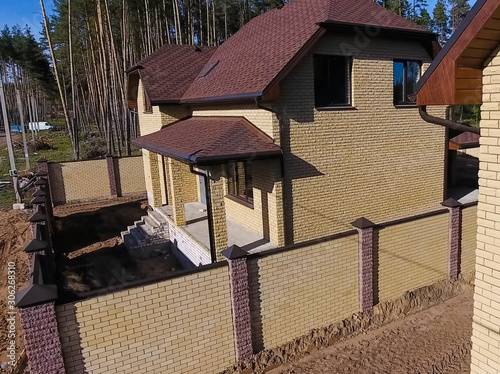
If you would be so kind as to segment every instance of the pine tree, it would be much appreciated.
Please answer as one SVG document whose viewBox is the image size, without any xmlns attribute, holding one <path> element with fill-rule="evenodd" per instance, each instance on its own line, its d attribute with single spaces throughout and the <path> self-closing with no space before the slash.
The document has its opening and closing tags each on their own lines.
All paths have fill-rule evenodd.
<svg viewBox="0 0 500 374">
<path fill-rule="evenodd" d="M 451 10 L 450 15 L 450 19 L 449 19 L 451 31 L 453 32 L 457 29 L 469 10 L 470 10 L 470 5 L 468 4 L 468 0 L 450 0 Z"/>
<path fill-rule="evenodd" d="M 444 45 L 448 39 L 449 32 L 448 23 L 449 17 L 447 13 L 447 8 L 445 0 L 438 0 L 435 7 L 433 11 L 433 22 L 435 31 L 439 34 L 438 40 L 441 45 Z"/>
</svg>

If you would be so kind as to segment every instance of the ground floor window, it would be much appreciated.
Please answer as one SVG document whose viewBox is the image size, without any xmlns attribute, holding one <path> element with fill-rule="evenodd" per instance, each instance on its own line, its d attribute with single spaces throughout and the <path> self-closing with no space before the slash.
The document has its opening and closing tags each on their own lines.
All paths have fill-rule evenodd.
<svg viewBox="0 0 500 374">
<path fill-rule="evenodd" d="M 231 162 L 227 164 L 228 186 L 228 194 L 232 197 L 247 203 L 248 204 L 253 205 L 253 194 L 251 162 L 249 161 L 245 161 L 241 162 Z"/>
</svg>

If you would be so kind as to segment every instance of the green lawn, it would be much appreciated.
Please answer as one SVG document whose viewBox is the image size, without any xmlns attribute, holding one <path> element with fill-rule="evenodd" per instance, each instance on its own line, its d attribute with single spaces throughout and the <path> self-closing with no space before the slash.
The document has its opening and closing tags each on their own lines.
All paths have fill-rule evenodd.
<svg viewBox="0 0 500 374">
<path fill-rule="evenodd" d="M 64 130 L 64 120 L 56 119 L 47 121 L 56 127 L 56 131 L 39 131 L 39 138 L 44 140 L 44 142 L 50 145 L 50 149 L 36 151 L 32 150 L 29 151 L 30 167 L 30 171 L 36 171 L 36 162 L 41 158 L 45 158 L 51 161 L 65 161 L 72 160 L 73 156 L 71 142 L 68 135 Z M 0 210 L 7 210 L 11 209 L 12 205 L 15 201 L 14 191 L 12 186 L 0 185 Z M 25 174 L 29 172 L 26 167 L 21 137 L 16 141 L 14 141 L 16 167 L 21 175 Z M 0 181 L 6 181 L 10 180 L 9 174 L 10 164 L 6 145 L 0 149 Z M 29 142 L 32 138 L 31 132 L 27 132 L 26 136 Z"/>
</svg>

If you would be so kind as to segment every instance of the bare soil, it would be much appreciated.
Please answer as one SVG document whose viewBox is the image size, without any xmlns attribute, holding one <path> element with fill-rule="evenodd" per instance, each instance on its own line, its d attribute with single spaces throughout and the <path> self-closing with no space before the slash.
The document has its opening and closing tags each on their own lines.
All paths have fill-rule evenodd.
<svg viewBox="0 0 500 374">
<path fill-rule="evenodd" d="M 141 199 L 136 196 L 132 196 L 111 200 L 56 206 L 54 210 L 55 221 L 54 223 L 56 235 L 54 245 L 68 255 L 68 258 L 74 258 L 104 248 L 112 248 L 122 244 L 120 232 L 125 230 L 143 215 L 147 214 L 147 200 Z"/>
<path fill-rule="evenodd" d="M 182 265 L 178 261 L 171 253 L 167 246 L 158 250 L 152 258 L 135 258 L 125 247 L 120 236 L 120 232 L 125 230 L 142 216 L 147 214 L 147 200 L 130 197 L 116 200 L 103 201 L 59 206 L 54 209 L 55 220 L 54 224 L 55 230 L 54 247 L 65 256 L 59 256 L 57 263 L 58 271 L 58 282 L 62 289 L 61 298 L 70 300 L 76 297 L 87 297 L 97 290 L 124 288 L 136 283 L 155 279 L 171 272 L 181 269 Z"/>
<path fill-rule="evenodd" d="M 7 147 L 7 141 L 6 134 L 4 133 L 0 133 L 0 149 L 3 149 Z M 22 140 L 22 135 L 18 133 L 11 133 L 11 138 L 13 142 L 21 142 Z"/>
<path fill-rule="evenodd" d="M 32 234 L 30 225 L 27 220 L 27 213 L 20 211 L 11 210 L 7 212 L 0 211 L 0 317 L 0 363 L 8 361 L 6 349 L 8 345 L 7 332 L 7 323 L 6 319 L 7 313 L 7 279 L 8 263 L 13 261 L 16 265 L 16 292 L 24 288 L 28 285 L 29 277 L 29 263 L 27 255 L 23 252 L 23 244 L 32 239 Z M 17 318 L 16 325 L 16 351 L 18 356 L 24 348 L 24 343 L 22 337 L 22 330 L 19 318 Z"/>
<path fill-rule="evenodd" d="M 268 372 L 274 374 L 337 373 L 363 374 L 376 373 L 444 373 L 448 374 L 469 373 L 470 369 L 470 358 L 473 306 L 472 289 L 465 293 L 425 310 L 380 328 L 340 342 L 330 347 L 319 350 L 294 363 L 287 364 Z"/>
</svg>

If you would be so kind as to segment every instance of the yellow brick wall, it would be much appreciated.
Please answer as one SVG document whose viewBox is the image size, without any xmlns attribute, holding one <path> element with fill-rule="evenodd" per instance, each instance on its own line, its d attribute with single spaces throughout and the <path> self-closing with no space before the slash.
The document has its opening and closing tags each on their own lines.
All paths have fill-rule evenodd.
<svg viewBox="0 0 500 374">
<path fill-rule="evenodd" d="M 162 125 L 162 121 L 161 114 L 159 106 L 152 106 L 153 112 L 151 113 L 145 113 L 144 94 L 144 88 L 142 84 L 142 80 L 139 81 L 137 103 L 138 107 L 139 127 L 139 132 L 140 136 L 146 135 L 160 130 Z"/>
<path fill-rule="evenodd" d="M 500 242 L 500 151 L 500 57 L 498 49 L 488 62 L 483 71 L 483 103 L 481 107 L 481 120 L 479 185 L 478 222 L 476 260 L 476 274 L 475 285 L 472 347 L 471 360 L 471 373 L 475 374 L 484 373 L 497 373 L 500 369 L 500 306 L 498 298 L 500 291 L 500 258 L 498 250 Z"/>
<path fill-rule="evenodd" d="M 352 314 L 358 310 L 358 247 L 357 234 L 337 240 L 318 244 L 254 260 L 249 260 L 249 271 L 251 306 L 254 341 L 260 349 L 272 348 L 304 334 L 315 328 L 328 325 Z"/>
<path fill-rule="evenodd" d="M 154 207 L 153 193 L 153 184 L 150 163 L 150 154 L 154 154 L 145 149 L 142 149 L 143 166 L 144 172 L 145 183 L 147 194 L 148 200 L 148 204 L 153 207 Z"/>
<path fill-rule="evenodd" d="M 141 80 L 139 82 L 137 102 L 138 106 L 139 124 L 139 131 L 141 136 L 149 134 L 160 130 L 163 125 L 166 125 L 189 116 L 192 110 L 188 107 L 184 107 L 179 105 L 172 105 L 152 106 L 152 113 L 144 113 L 144 88 Z"/>
<path fill-rule="evenodd" d="M 473 206 L 462 209 L 462 245 L 461 264 L 461 268 L 462 272 L 474 270 L 475 266 L 475 255 L 477 244 L 477 206 Z"/>
<path fill-rule="evenodd" d="M 165 169 L 166 157 L 163 156 L 159 154 L 157 154 L 158 162 L 158 168 L 160 185 L 161 197 L 161 204 L 163 205 L 167 204 L 168 198 L 168 191 L 167 184 L 168 186 L 167 180 L 168 182 L 167 176 L 165 172 Z"/>
<path fill-rule="evenodd" d="M 139 126 L 139 130 L 140 136 L 146 135 L 160 130 L 164 126 L 189 116 L 192 113 L 190 108 L 177 105 L 161 106 L 152 106 L 152 113 L 144 113 L 144 88 L 141 80 L 139 82 L 137 102 L 138 106 Z M 155 177 L 155 182 L 151 180 L 151 173 L 149 156 L 149 151 L 143 149 L 144 165 L 144 173 L 149 203 L 152 206 L 157 206 L 166 202 L 165 190 L 160 181 L 163 180 L 163 172 L 158 172 L 158 178 Z M 153 188 L 153 183 L 155 183 L 155 190 L 162 191 L 160 199 L 160 204 L 155 204 L 153 198 L 154 193 Z"/>
<path fill-rule="evenodd" d="M 449 213 L 444 213 L 435 216 L 375 230 L 374 237 L 374 269 L 378 265 L 378 277 L 376 277 L 374 297 L 375 301 L 381 302 L 399 297 L 406 291 L 416 289 L 447 278 L 448 244 L 448 227 Z"/>
<path fill-rule="evenodd" d="M 92 160 L 76 162 L 50 163 L 49 168 L 51 183 L 51 188 L 54 203 L 66 203 L 110 197 L 110 187 L 108 173 L 107 162 L 104 158 L 97 160 Z"/>
<path fill-rule="evenodd" d="M 120 182 L 122 194 L 127 194 L 140 192 L 144 192 L 146 189 L 145 184 L 144 173 L 144 169 L 142 159 L 139 155 L 139 157 L 126 157 L 118 159 L 118 164 L 120 175 Z"/>
<path fill-rule="evenodd" d="M 411 59 L 424 61 L 423 71 L 429 65 L 430 58 L 421 44 L 395 40 L 387 41 L 374 39 L 365 47 L 354 53 L 352 76 L 353 86 L 352 91 L 354 110 L 320 111 L 314 109 L 313 54 L 340 54 L 344 52 L 346 43 L 352 44 L 353 38 L 327 35 L 323 38 L 282 83 L 280 88 L 281 94 L 279 101 L 273 104 L 273 108 L 282 113 L 281 122 L 284 130 L 282 139 L 277 139 L 285 151 L 285 170 L 284 199 L 290 205 L 286 210 L 288 223 L 294 234 L 294 243 L 350 229 L 350 222 L 362 216 L 376 222 L 383 222 L 438 209 L 443 197 L 443 191 L 445 131 L 443 127 L 427 123 L 420 118 L 417 108 L 395 108 L 393 104 L 393 59 Z M 433 114 L 444 117 L 444 108 L 433 109 Z M 279 130 L 274 126 L 276 137 Z"/>
<path fill-rule="evenodd" d="M 183 187 L 183 191 L 184 197 L 185 202 L 194 202 L 199 200 L 198 189 L 199 182 L 196 174 L 191 173 L 190 168 L 188 164 L 181 163 L 181 175 Z"/>
<path fill-rule="evenodd" d="M 282 212 L 282 193 L 281 170 L 280 161 L 275 159 L 273 160 L 261 160 L 252 162 L 253 192 L 254 201 L 252 209 L 226 197 L 225 199 L 226 213 L 228 218 L 233 219 L 241 225 L 263 236 L 278 246 L 284 245 L 283 223 Z"/>
<path fill-rule="evenodd" d="M 270 112 L 262 109 L 256 108 L 255 104 L 251 104 L 247 105 L 226 105 L 218 107 L 217 106 L 211 107 L 198 107 L 193 110 L 193 116 L 242 116 L 252 123 L 262 131 L 269 135 L 270 137 L 274 138 L 273 123 L 273 114 Z"/>
<path fill-rule="evenodd" d="M 193 374 L 218 372 L 234 362 L 234 352 L 229 285 L 227 266 L 146 286 L 131 289 L 74 303 L 57 306 L 57 316 L 66 368 L 68 374 L 78 374 L 89 373 L 95 374 L 132 373 L 164 374 L 173 373 Z"/>
</svg>

